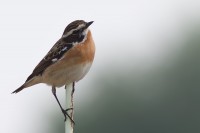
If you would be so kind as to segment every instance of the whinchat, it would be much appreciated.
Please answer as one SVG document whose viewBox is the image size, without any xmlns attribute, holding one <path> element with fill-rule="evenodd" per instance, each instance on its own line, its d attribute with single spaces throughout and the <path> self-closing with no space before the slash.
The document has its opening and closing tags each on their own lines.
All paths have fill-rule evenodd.
<svg viewBox="0 0 200 133">
<path fill-rule="evenodd" d="M 73 83 L 73 85 L 78 81 L 82 79 L 88 72 L 93 62 L 94 57 L 95 53 L 95 46 L 89 26 L 93 23 L 93 21 L 89 22 L 86 22 L 82 20 L 77 20 L 72 22 L 66 27 L 62 36 L 55 44 L 46 55 L 39 63 L 35 68 L 32 73 L 27 79 L 24 84 L 13 92 L 11 93 L 17 93 L 26 88 L 35 85 L 35 84 L 44 83 L 48 85 L 52 86 L 52 92 L 56 99 L 64 115 L 66 121 L 66 116 L 67 116 L 73 121 L 66 112 L 70 109 L 65 110 L 60 104 L 60 103 L 56 95 L 56 87 L 61 87 L 68 84 Z"/>
</svg>

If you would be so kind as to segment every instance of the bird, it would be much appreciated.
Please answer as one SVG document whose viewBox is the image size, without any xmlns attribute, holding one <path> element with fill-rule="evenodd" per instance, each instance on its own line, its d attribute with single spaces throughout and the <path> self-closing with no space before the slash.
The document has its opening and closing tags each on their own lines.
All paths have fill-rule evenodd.
<svg viewBox="0 0 200 133">
<path fill-rule="evenodd" d="M 74 87 L 75 83 L 82 79 L 89 71 L 93 62 L 95 54 L 95 44 L 89 26 L 95 21 L 86 22 L 83 20 L 76 20 L 68 24 L 63 33 L 61 37 L 53 46 L 46 55 L 38 64 L 34 69 L 32 73 L 29 75 L 24 84 L 22 84 L 19 88 L 11 93 L 17 93 L 29 87 L 37 84 L 42 83 L 46 84 L 52 87 L 52 93 L 56 99 L 57 102 L 65 118 L 64 121 L 66 121 L 67 117 L 74 123 L 73 119 L 68 115 L 67 111 L 73 108 L 65 109 L 61 106 L 56 94 L 56 89 L 68 84 L 73 83 L 73 93 L 74 91 Z"/>
</svg>

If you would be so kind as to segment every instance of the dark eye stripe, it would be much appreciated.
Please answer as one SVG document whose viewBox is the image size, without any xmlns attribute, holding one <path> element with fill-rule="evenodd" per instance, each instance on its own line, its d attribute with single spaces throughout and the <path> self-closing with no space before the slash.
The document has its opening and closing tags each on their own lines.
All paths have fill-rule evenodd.
<svg viewBox="0 0 200 133">
<path fill-rule="evenodd" d="M 79 34 L 72 34 L 64 38 L 63 39 L 64 42 L 69 43 L 74 43 L 78 42 L 78 43 L 82 41 L 83 41 L 83 40 L 85 36 L 81 34 L 77 33 Z"/>
<path fill-rule="evenodd" d="M 82 33 L 84 29 L 82 27 L 81 29 L 73 31 L 72 35 L 73 34 L 81 34 Z"/>
<path fill-rule="evenodd" d="M 80 31 L 79 30 L 75 30 L 75 32 L 74 30 L 72 34 L 79 34 Z"/>
</svg>

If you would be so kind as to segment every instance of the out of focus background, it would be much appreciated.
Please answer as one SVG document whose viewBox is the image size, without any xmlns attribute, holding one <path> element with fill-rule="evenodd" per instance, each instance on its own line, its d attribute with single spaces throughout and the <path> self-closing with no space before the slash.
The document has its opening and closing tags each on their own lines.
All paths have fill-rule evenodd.
<svg viewBox="0 0 200 133">
<path fill-rule="evenodd" d="M 65 27 L 72 21 L 79 19 L 87 21 L 95 21 L 90 28 L 96 43 L 96 54 L 94 63 L 88 75 L 82 80 L 76 84 L 76 89 L 74 98 L 75 110 L 75 133 L 196 133 L 200 132 L 200 0 L 124 0 L 119 1 L 109 0 L 93 1 L 89 0 L 79 1 L 66 1 L 36 0 L 32 1 L 18 0 L 9 0 L 0 2 L 0 47 L 1 67 L 0 72 L 1 76 L 0 93 L 0 133 L 60 133 L 64 132 L 64 118 L 51 92 L 51 87 L 41 84 L 28 88 L 16 95 L 10 93 L 20 86 L 38 63 L 53 45 L 61 36 Z M 65 100 L 64 89 L 61 88 L 57 90 L 59 98 L 63 105 Z"/>
</svg>

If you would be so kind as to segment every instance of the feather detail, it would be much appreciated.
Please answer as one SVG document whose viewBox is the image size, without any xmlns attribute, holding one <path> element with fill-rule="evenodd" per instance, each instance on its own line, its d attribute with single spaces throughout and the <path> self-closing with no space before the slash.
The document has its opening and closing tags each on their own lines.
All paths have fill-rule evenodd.
<svg viewBox="0 0 200 133">
<path fill-rule="evenodd" d="M 67 75 L 69 69 L 71 73 L 77 73 L 74 79 L 72 79 L 73 82 L 78 80 L 82 78 L 83 76 L 81 75 L 85 75 L 89 69 L 91 65 L 86 65 L 86 68 L 84 64 L 83 67 L 88 69 L 82 71 L 82 69 L 78 67 L 77 66 L 77 70 L 72 69 L 71 65 L 83 62 L 87 62 L 91 63 L 94 57 L 94 52 L 95 52 L 93 48 L 94 47 L 94 43 L 92 39 L 90 31 L 88 34 L 88 28 L 93 22 L 93 21 L 86 23 L 85 21 L 81 20 L 77 20 L 71 23 L 66 27 L 62 36 L 54 45 L 46 55 L 38 64 L 34 69 L 32 73 L 29 76 L 24 84 L 14 91 L 13 92 L 13 93 L 17 93 L 27 87 L 40 83 L 45 83 L 50 85 L 54 85 L 54 82 L 48 82 L 55 79 L 53 78 L 60 74 L 58 73 L 64 71 Z M 68 80 L 70 79 L 66 78 L 68 76 L 65 75 L 62 80 L 63 80 L 62 85 Z M 55 80 L 58 81 L 57 77 Z M 91 55 L 87 54 L 91 53 Z M 57 73 L 53 73 L 55 72 L 59 72 Z M 81 66 L 83 65 L 78 64 Z M 88 36 L 89 33 L 89 38 Z"/>
</svg>

